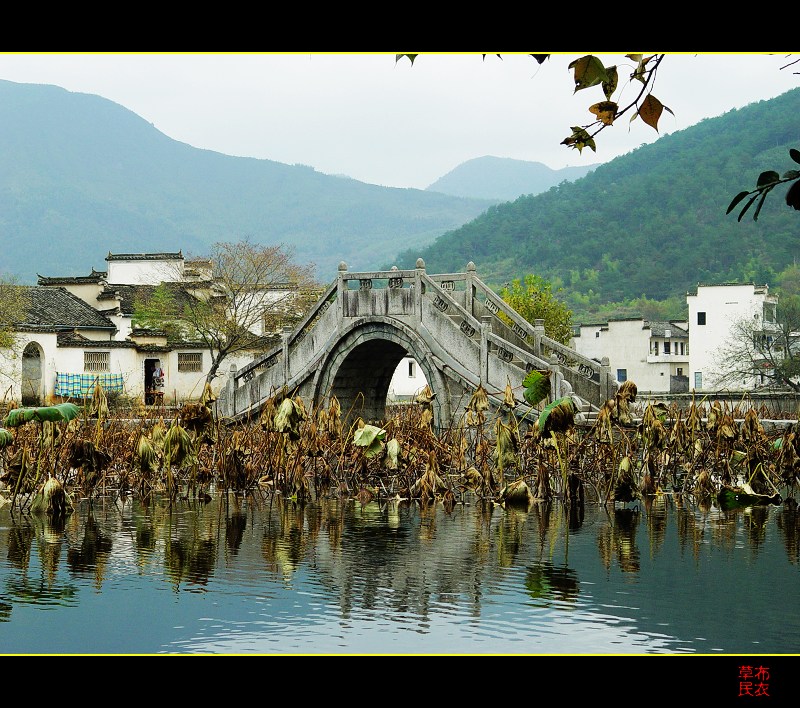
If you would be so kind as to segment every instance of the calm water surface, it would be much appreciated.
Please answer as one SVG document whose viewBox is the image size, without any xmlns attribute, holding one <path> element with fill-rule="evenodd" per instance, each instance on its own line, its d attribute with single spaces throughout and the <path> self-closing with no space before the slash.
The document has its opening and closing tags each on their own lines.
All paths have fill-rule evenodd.
<svg viewBox="0 0 800 708">
<path fill-rule="evenodd" d="M 800 648 L 800 613 L 796 612 L 800 579 L 800 514 L 789 504 L 726 512 L 669 496 L 616 508 L 592 505 L 570 515 L 559 505 L 534 504 L 530 509 L 510 509 L 468 500 L 451 508 L 407 502 L 322 501 L 303 505 L 266 497 L 238 499 L 229 494 L 206 503 L 142 504 L 134 499 L 83 501 L 60 528 L 42 519 L 0 509 L 0 652 L 18 653 L 408 654 L 436 653 L 459 654 L 790 654 Z"/>
</svg>

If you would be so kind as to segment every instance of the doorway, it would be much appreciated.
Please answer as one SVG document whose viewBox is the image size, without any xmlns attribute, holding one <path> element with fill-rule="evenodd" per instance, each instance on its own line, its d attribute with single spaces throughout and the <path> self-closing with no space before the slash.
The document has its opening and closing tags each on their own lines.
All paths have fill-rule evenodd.
<svg viewBox="0 0 800 708">
<path fill-rule="evenodd" d="M 22 360 L 21 401 L 22 405 L 29 406 L 37 406 L 41 404 L 42 370 L 42 351 L 38 344 L 34 342 L 29 342 L 23 350 Z"/>
<path fill-rule="evenodd" d="M 159 378 L 156 374 L 161 372 L 160 359 L 154 358 L 146 358 L 144 361 L 144 377 L 145 405 L 151 405 L 162 402 L 156 399 L 163 399 L 163 377 Z"/>
</svg>

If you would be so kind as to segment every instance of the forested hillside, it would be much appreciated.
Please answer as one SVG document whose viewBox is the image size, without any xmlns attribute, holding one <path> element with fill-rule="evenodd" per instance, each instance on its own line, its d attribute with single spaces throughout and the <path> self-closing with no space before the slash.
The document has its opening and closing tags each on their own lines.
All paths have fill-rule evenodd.
<svg viewBox="0 0 800 708">
<path fill-rule="evenodd" d="M 615 313 L 634 314 L 637 299 L 684 301 L 685 293 L 700 284 L 738 281 L 768 284 L 800 254 L 800 214 L 784 204 L 786 186 L 774 189 L 756 222 L 750 212 L 738 223 L 738 211 L 726 216 L 726 209 L 737 192 L 754 188 L 759 174 L 767 169 L 782 173 L 798 166 L 789 159 L 788 148 L 800 148 L 800 88 L 773 99 L 752 104 L 671 134 L 598 167 L 576 183 L 563 183 L 540 195 L 522 197 L 510 203 L 493 206 L 471 222 L 442 236 L 426 249 L 407 249 L 394 262 L 400 267 L 412 267 L 417 257 L 423 257 L 429 270 L 436 272 L 460 271 L 472 260 L 484 282 L 498 286 L 532 272 L 549 280 L 580 321 L 588 321 L 609 312 L 608 303 L 618 303 Z"/>
</svg>

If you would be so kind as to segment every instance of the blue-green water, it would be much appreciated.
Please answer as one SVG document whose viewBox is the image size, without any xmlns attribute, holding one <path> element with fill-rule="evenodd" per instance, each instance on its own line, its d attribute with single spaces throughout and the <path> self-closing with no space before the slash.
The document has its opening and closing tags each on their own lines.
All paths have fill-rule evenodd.
<svg viewBox="0 0 800 708">
<path fill-rule="evenodd" d="M 789 504 L 725 512 L 668 496 L 624 507 L 586 506 L 581 517 L 554 504 L 515 509 L 469 501 L 451 507 L 404 502 L 325 501 L 300 505 L 269 498 L 224 496 L 210 501 L 143 505 L 132 499 L 82 501 L 60 529 L 42 519 L 0 508 L 0 652 L 8 654 L 200 654 L 792 654 L 800 648 L 800 613 L 796 612 L 800 579 L 800 514 Z"/>
</svg>

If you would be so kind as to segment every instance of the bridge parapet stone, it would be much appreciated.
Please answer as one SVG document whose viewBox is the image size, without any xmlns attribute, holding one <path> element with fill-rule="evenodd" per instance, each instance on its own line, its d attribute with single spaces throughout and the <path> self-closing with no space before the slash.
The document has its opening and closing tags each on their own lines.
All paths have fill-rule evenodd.
<svg viewBox="0 0 800 708">
<path fill-rule="evenodd" d="M 465 273 L 427 275 L 424 259 L 418 259 L 414 270 L 400 270 L 396 266 L 387 271 L 350 272 L 341 261 L 336 279 L 303 323 L 293 331 L 283 331 L 281 346 L 252 366 L 252 380 L 246 381 L 242 370 L 233 375 L 219 405 L 239 416 L 249 407 L 255 408 L 280 385 L 296 385 L 313 396 L 328 395 L 323 386 L 334 384 L 341 391 L 363 387 L 375 373 L 375 363 L 385 378 L 387 366 L 403 351 L 413 351 L 430 378 L 440 387 L 443 412 L 460 405 L 455 398 L 472 393 L 479 382 L 502 392 L 508 379 L 518 386 L 528 371 L 550 365 L 561 379 L 576 378 L 576 373 L 561 360 L 565 356 L 572 362 L 571 350 L 545 336 L 543 322 L 528 323 L 478 279 L 475 267 L 470 261 Z M 610 369 L 588 361 L 593 381 L 579 375 L 582 397 L 595 403 L 600 389 L 610 381 Z M 389 346 L 379 360 L 374 357 L 380 345 L 374 344 L 358 352 L 361 338 Z M 342 367 L 351 352 L 357 357 Z M 553 387 L 556 394 L 563 388 L 560 384 Z M 267 361 L 281 366 L 267 366 Z"/>
</svg>

